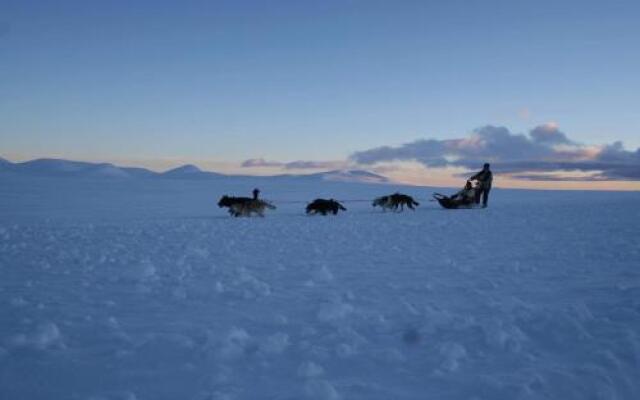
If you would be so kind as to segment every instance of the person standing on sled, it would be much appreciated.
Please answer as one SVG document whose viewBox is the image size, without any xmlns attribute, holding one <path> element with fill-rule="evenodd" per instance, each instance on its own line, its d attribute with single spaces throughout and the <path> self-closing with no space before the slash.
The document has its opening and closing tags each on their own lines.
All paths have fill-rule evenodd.
<svg viewBox="0 0 640 400">
<path fill-rule="evenodd" d="M 491 172 L 489 163 L 485 163 L 482 170 L 469 178 L 469 181 L 475 180 L 479 183 L 476 188 L 475 199 L 475 203 L 478 204 L 480 203 L 480 199 L 482 196 L 482 206 L 483 208 L 487 207 L 489 193 L 491 189 L 493 176 L 492 178 L 492 172 Z"/>
</svg>

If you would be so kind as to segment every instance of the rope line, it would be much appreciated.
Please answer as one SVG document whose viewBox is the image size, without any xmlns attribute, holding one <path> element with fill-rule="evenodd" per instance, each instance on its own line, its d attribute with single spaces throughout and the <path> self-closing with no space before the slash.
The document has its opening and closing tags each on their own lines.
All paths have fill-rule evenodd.
<svg viewBox="0 0 640 400">
<path fill-rule="evenodd" d="M 312 201 L 304 200 L 278 200 L 264 199 L 275 204 L 307 204 L 311 202 Z M 336 201 L 343 203 L 367 202 L 371 202 L 373 200 L 369 199 L 348 199 L 344 200 L 336 199 Z"/>
</svg>

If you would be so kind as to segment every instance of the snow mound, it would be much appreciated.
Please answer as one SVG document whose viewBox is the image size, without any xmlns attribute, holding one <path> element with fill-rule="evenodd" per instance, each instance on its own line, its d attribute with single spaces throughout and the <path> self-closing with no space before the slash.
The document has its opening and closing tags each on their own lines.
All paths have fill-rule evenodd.
<svg viewBox="0 0 640 400">
<path fill-rule="evenodd" d="M 64 344 L 62 340 L 62 336 L 57 325 L 50 322 L 39 325 L 33 333 L 16 335 L 13 340 L 13 344 L 18 347 L 30 347 L 39 350 L 46 350 L 50 348 L 63 348 Z"/>
</svg>

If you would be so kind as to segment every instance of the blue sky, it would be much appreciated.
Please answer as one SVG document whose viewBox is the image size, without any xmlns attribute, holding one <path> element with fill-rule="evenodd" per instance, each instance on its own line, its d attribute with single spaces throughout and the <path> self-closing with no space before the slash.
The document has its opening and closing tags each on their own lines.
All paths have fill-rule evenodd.
<svg viewBox="0 0 640 400">
<path fill-rule="evenodd" d="M 55 156 L 89 160 L 120 159 L 149 164 L 164 159 L 239 162 L 253 157 L 274 160 L 344 160 L 354 153 L 385 146 L 397 146 L 421 139 L 451 139 L 463 137 L 486 125 L 508 127 L 514 134 L 526 132 L 554 121 L 573 141 L 586 145 L 606 145 L 621 140 L 630 152 L 640 146 L 640 50 L 640 3 L 633 1 L 608 2 L 574 1 L 449 1 L 445 2 L 411 1 L 184 1 L 105 1 L 4 1 L 0 5 L 0 155 L 11 158 Z"/>
</svg>

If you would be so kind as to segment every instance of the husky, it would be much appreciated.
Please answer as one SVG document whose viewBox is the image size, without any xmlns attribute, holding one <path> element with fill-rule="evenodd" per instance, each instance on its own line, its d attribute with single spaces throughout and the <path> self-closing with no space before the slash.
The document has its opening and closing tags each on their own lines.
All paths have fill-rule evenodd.
<svg viewBox="0 0 640 400">
<path fill-rule="evenodd" d="M 246 197 L 236 197 L 224 195 L 220 199 L 217 205 L 221 208 L 226 207 L 230 209 L 231 209 L 232 206 L 245 203 L 253 200 L 252 198 Z"/>
<path fill-rule="evenodd" d="M 230 215 L 235 217 L 244 216 L 250 216 L 253 212 L 259 216 L 264 217 L 264 209 L 276 209 L 276 207 L 266 201 L 259 199 L 258 200 L 254 194 L 254 198 L 244 197 L 234 197 L 225 195 L 219 200 L 218 204 L 219 208 L 228 207 Z"/>
<path fill-rule="evenodd" d="M 415 210 L 413 206 L 419 206 L 419 203 L 417 202 L 410 196 L 398 193 L 391 194 L 393 195 L 382 196 L 375 199 L 372 204 L 373 207 L 380 206 L 385 212 L 388 208 L 394 211 L 398 211 L 398 207 L 400 207 L 399 211 L 403 211 L 405 204 L 410 210 Z"/>
<path fill-rule="evenodd" d="M 317 214 L 326 215 L 330 212 L 335 216 L 339 210 L 346 211 L 347 209 L 337 201 L 333 199 L 316 199 L 312 202 L 306 206 L 306 214 Z"/>
<path fill-rule="evenodd" d="M 252 213 L 254 213 L 263 218 L 265 209 L 275 210 L 277 208 L 270 203 L 264 200 L 258 199 L 252 199 L 251 201 L 243 203 L 238 203 L 230 206 L 230 213 L 236 217 L 241 216 L 245 216 L 250 217 Z"/>
<path fill-rule="evenodd" d="M 378 206 L 382 208 L 385 213 L 387 209 L 391 209 L 393 206 L 392 207 L 390 196 L 386 195 L 388 196 L 383 196 L 375 198 L 372 203 L 372 207 L 376 207 Z"/>
</svg>

